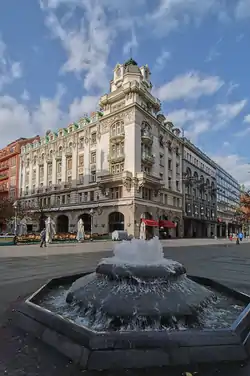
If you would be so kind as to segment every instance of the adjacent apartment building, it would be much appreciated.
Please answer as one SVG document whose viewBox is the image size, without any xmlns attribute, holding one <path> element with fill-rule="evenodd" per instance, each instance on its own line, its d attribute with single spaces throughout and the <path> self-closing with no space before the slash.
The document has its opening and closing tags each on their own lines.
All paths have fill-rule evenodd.
<svg viewBox="0 0 250 376">
<path fill-rule="evenodd" d="M 167 236 L 176 237 L 183 237 L 182 194 L 182 141 L 179 130 L 161 114 L 161 102 L 151 94 L 152 85 L 148 66 L 139 67 L 135 61 L 131 59 L 124 64 L 117 64 L 110 85 L 110 92 L 100 98 L 101 111 L 97 112 L 55 132 L 49 132 L 43 137 L 22 147 L 19 186 L 23 203 L 30 211 L 39 210 L 42 216 L 51 216 L 55 220 L 58 232 L 76 231 L 78 219 L 83 218 L 86 231 L 101 233 L 111 232 L 116 229 L 127 230 L 129 234 L 139 236 L 140 221 L 144 220 L 149 234 L 159 234 L 159 221 L 162 221 L 160 227 Z M 39 223 L 33 219 L 31 225 L 34 231 L 39 230 Z M 211 176 L 210 181 L 211 188 L 213 180 Z"/>
<path fill-rule="evenodd" d="M 20 138 L 7 145 L 7 146 L 0 150 L 0 200 L 2 199 L 9 198 L 13 200 L 18 197 L 19 178 L 19 174 L 20 158 L 21 147 L 28 143 L 33 142 L 36 138 L 38 141 L 39 136 L 31 138 L 27 139 L 28 138 Z"/>
<path fill-rule="evenodd" d="M 184 137 L 183 142 L 183 173 L 184 225 L 184 237 L 210 237 L 217 234 L 217 197 L 216 164 L 205 154 L 188 140 Z"/>
<path fill-rule="evenodd" d="M 217 237 L 228 237 L 232 233 L 237 233 L 241 228 L 241 224 L 238 219 L 237 213 L 237 209 L 239 209 L 240 204 L 240 200 L 241 188 L 239 182 L 235 179 L 221 167 L 218 165 L 216 165 L 217 194 L 217 215 L 218 219 L 217 228 Z"/>
</svg>

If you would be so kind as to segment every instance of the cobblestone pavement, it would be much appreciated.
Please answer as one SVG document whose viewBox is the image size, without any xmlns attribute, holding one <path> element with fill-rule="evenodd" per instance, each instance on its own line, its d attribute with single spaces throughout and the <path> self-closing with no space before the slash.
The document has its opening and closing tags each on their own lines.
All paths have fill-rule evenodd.
<svg viewBox="0 0 250 376">
<path fill-rule="evenodd" d="M 3 257 L 0 262 L 0 343 L 0 375 L 19 376 L 23 375 L 32 376 L 58 376 L 77 376 L 84 374 L 60 354 L 35 339 L 14 328 L 11 324 L 11 311 L 19 297 L 27 296 L 34 291 L 50 277 L 75 273 L 94 268 L 100 258 L 109 255 L 111 251 L 97 252 L 87 252 L 87 245 L 84 253 L 74 253 L 59 255 L 48 255 L 33 257 Z M 182 262 L 187 268 L 189 273 L 214 278 L 247 293 L 250 293 L 250 245 L 246 243 L 239 246 L 199 246 L 173 247 L 169 245 L 165 249 L 166 256 Z M 175 370 L 163 370 L 133 371 L 103 373 L 103 375 L 120 376 L 150 375 L 161 376 L 178 376 L 187 371 L 197 371 L 197 376 L 210 376 L 214 375 L 223 376 L 250 376 L 250 365 L 246 364 L 228 365 L 193 369 L 186 368 Z M 87 376 L 98 375 L 94 372 L 83 372 Z"/>
</svg>

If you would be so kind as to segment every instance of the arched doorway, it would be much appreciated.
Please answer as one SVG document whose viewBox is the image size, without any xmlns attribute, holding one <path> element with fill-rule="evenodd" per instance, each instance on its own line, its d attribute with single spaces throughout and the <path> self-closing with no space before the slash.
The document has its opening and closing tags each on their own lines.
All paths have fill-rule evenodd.
<svg viewBox="0 0 250 376">
<path fill-rule="evenodd" d="M 78 217 L 78 221 L 79 219 L 83 219 L 82 220 L 84 224 L 84 231 L 87 233 L 91 233 L 91 215 L 87 213 L 84 213 Z"/>
<path fill-rule="evenodd" d="M 124 215 L 120 212 L 113 212 L 109 214 L 109 232 L 112 233 L 112 232 L 117 230 L 124 231 Z"/>
<path fill-rule="evenodd" d="M 59 215 L 57 218 L 57 233 L 67 233 L 69 230 L 69 220 L 67 216 L 65 215 Z"/>
</svg>

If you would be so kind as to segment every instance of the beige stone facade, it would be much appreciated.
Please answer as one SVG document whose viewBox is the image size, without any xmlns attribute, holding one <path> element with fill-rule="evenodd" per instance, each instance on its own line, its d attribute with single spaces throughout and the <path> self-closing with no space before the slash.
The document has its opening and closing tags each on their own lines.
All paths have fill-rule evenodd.
<svg viewBox="0 0 250 376">
<path fill-rule="evenodd" d="M 106 233 L 116 229 L 125 229 L 130 235 L 138 236 L 141 218 L 166 219 L 176 222 L 176 228 L 169 230 L 169 236 L 174 237 L 183 237 L 182 200 L 182 142 L 179 131 L 160 113 L 160 101 L 151 94 L 150 70 L 147 66 L 140 67 L 132 60 L 124 64 L 116 66 L 109 93 L 101 97 L 100 106 L 102 110 L 80 120 L 56 132 L 50 132 L 38 142 L 23 147 L 21 155 L 20 180 L 21 201 L 28 211 L 36 211 L 46 216 L 50 215 L 57 221 L 57 232 L 76 231 L 78 219 L 83 216 L 86 231 L 90 230 L 97 233 Z M 33 222 L 34 230 L 38 230 L 39 224 Z M 158 227 L 153 232 L 157 233 Z"/>
</svg>

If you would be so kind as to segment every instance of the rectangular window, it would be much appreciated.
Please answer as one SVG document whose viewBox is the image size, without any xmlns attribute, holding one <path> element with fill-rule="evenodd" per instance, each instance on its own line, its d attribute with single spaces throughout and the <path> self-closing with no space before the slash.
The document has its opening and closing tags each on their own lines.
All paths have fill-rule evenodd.
<svg viewBox="0 0 250 376">
<path fill-rule="evenodd" d="M 122 187 L 115 187 L 110 189 L 110 193 L 111 199 L 118 199 L 122 197 Z"/>
<path fill-rule="evenodd" d="M 90 201 L 94 201 L 94 191 L 90 191 Z"/>
<path fill-rule="evenodd" d="M 79 156 L 79 167 L 83 167 L 84 165 L 84 155 L 80 155 L 82 156 Z"/>
<path fill-rule="evenodd" d="M 92 183 L 96 182 L 96 171 L 91 171 L 90 182 Z"/>
<path fill-rule="evenodd" d="M 72 158 L 68 158 L 67 161 L 67 169 L 70 170 L 72 169 Z"/>
<path fill-rule="evenodd" d="M 168 159 L 168 170 L 170 170 L 171 172 L 172 168 L 172 160 L 170 159 Z"/>
<path fill-rule="evenodd" d="M 92 152 L 91 155 L 91 164 L 95 164 L 96 162 L 96 152 Z"/>
<path fill-rule="evenodd" d="M 83 149 L 84 147 L 84 138 L 82 138 L 84 137 L 80 138 L 79 143 L 79 149 Z"/>
<path fill-rule="evenodd" d="M 57 163 L 57 173 L 61 173 L 62 169 L 62 163 L 63 162 L 59 161 Z M 52 174 L 52 171 L 51 172 Z"/>
<path fill-rule="evenodd" d="M 92 132 L 94 133 L 91 133 L 91 142 L 92 146 L 94 144 L 96 144 L 96 132 Z"/>
<path fill-rule="evenodd" d="M 149 200 L 153 199 L 152 198 L 152 190 L 148 188 L 143 187 L 142 190 L 142 199 Z"/>
</svg>

